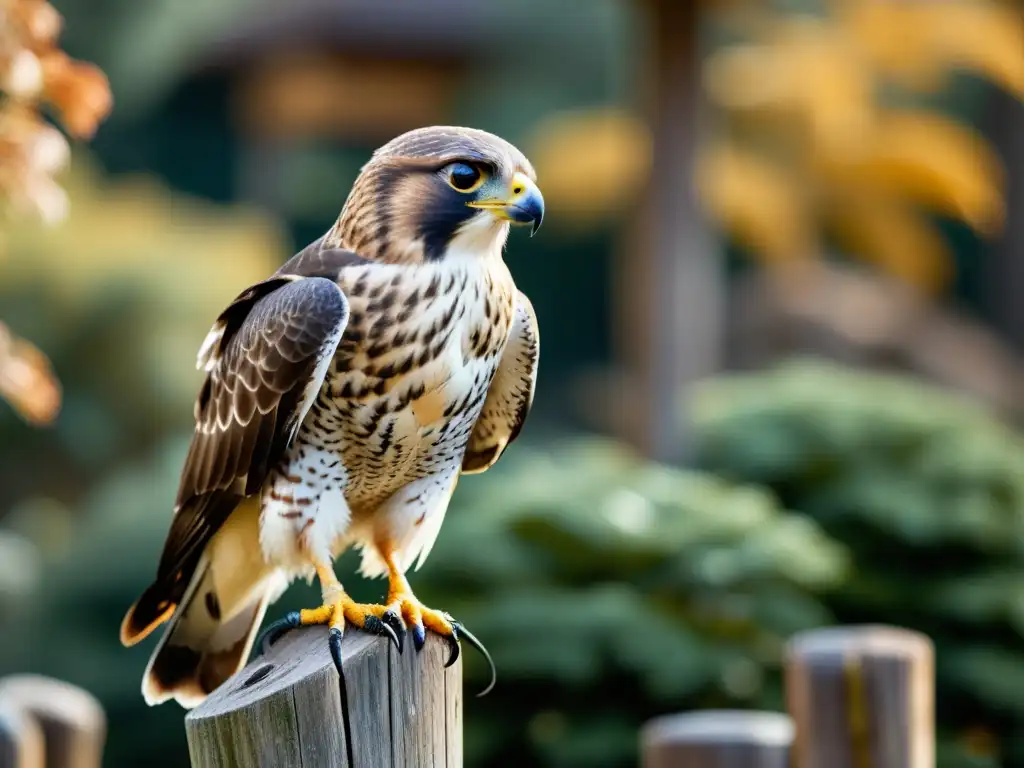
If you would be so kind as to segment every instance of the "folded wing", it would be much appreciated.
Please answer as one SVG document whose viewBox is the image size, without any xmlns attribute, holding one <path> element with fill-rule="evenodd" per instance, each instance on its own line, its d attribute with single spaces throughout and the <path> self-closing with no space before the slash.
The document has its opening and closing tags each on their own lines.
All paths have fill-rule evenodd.
<svg viewBox="0 0 1024 768">
<path fill-rule="evenodd" d="M 483 472 L 494 464 L 508 445 L 515 440 L 520 432 L 532 405 L 537 377 L 539 350 L 539 332 L 533 307 L 528 298 L 521 291 L 517 297 L 514 319 L 509 339 L 490 387 L 480 415 L 471 435 L 463 461 L 462 472 L 468 474 Z"/>
<path fill-rule="evenodd" d="M 173 520 L 155 580 L 128 614 L 122 629 L 122 640 L 135 642 L 164 620 L 179 602 L 206 545 L 242 499 L 258 491 L 270 471 L 286 451 L 318 393 L 348 321 L 348 303 L 337 283 L 327 277 L 279 274 L 244 291 L 218 318 L 199 354 L 198 364 L 207 374 L 194 406 L 195 428 L 181 476 Z"/>
</svg>

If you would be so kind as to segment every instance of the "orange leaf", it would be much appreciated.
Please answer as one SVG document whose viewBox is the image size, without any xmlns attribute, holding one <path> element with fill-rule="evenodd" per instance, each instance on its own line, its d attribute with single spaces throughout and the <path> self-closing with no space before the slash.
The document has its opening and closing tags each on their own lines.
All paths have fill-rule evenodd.
<svg viewBox="0 0 1024 768">
<path fill-rule="evenodd" d="M 73 61 L 62 51 L 57 50 L 46 54 L 42 59 L 45 97 L 60 111 L 63 124 L 72 135 L 81 138 L 91 138 L 100 123 L 109 113 L 112 107 L 112 96 L 106 76 L 97 66 L 88 63 Z"/>
<path fill-rule="evenodd" d="M 26 421 L 38 426 L 51 424 L 59 412 L 61 401 L 61 388 L 53 372 L 49 361 L 41 351 L 30 343 L 13 335 L 5 325 L 0 322 L 0 395 L 7 400 Z"/>
</svg>

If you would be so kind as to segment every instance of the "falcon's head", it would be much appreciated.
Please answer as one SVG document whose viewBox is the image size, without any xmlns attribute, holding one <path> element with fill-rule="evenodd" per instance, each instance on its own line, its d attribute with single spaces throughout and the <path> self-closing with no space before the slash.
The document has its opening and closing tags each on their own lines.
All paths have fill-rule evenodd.
<svg viewBox="0 0 1024 768">
<path fill-rule="evenodd" d="M 531 225 L 533 233 L 541 226 L 545 205 L 532 165 L 517 148 L 495 135 L 475 129 L 456 127 L 430 127 L 411 131 L 398 137 L 376 151 L 356 181 L 340 217 L 327 239 L 335 244 L 349 249 L 364 257 L 392 263 L 413 263 L 500 253 L 511 223 Z"/>
</svg>

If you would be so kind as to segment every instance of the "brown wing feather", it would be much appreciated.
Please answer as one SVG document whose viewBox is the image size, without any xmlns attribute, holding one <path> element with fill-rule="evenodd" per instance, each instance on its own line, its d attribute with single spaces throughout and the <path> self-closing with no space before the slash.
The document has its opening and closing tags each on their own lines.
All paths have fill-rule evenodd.
<svg viewBox="0 0 1024 768">
<path fill-rule="evenodd" d="M 258 491 L 272 466 L 281 458 L 321 386 L 348 319 L 348 303 L 337 283 L 324 277 L 303 277 L 293 274 L 274 277 L 243 292 L 219 317 L 198 360 L 208 373 L 195 403 L 195 429 L 183 468 L 172 522 L 154 584 L 147 590 L 126 617 L 121 639 L 136 640 L 156 626 L 180 599 L 206 544 L 241 500 Z"/>
<path fill-rule="evenodd" d="M 165 546 L 160 573 L 173 570 L 187 546 L 205 543 L 229 512 L 214 515 L 210 507 L 222 506 L 214 492 L 227 493 L 236 498 L 257 492 L 275 462 L 280 459 L 299 424 L 306 394 L 314 394 L 322 381 L 311 380 L 321 353 L 332 355 L 348 318 L 348 304 L 336 283 L 343 268 L 368 262 L 349 250 L 325 248 L 321 237 L 292 257 L 271 278 L 244 291 L 217 319 L 199 363 L 209 371 L 195 406 L 196 428 L 183 470 L 175 507 L 178 514 Z M 194 522 L 181 515 L 192 502 Z M 194 504 L 205 494 L 214 494 L 207 502 Z M 333 340 L 333 348 L 321 349 L 328 339 Z M 182 543 L 173 547 L 177 532 Z"/>
<path fill-rule="evenodd" d="M 265 282 L 247 292 L 221 316 L 227 324 L 196 407 L 197 417 L 193 438 L 184 466 L 175 507 L 181 512 L 198 497 L 219 491 L 247 497 L 259 489 L 273 463 L 280 459 L 323 380 L 327 368 L 318 364 L 332 357 L 348 318 L 348 304 L 338 285 L 326 278 L 271 278 L 272 289 L 264 294 Z M 161 572 L 175 568 L 191 548 L 206 541 L 221 521 L 198 519 L 186 526 L 177 515 L 165 548 Z M 244 314 L 239 323 L 234 316 Z"/>
<path fill-rule="evenodd" d="M 509 339 L 490 387 L 483 408 L 472 433 L 463 459 L 462 472 L 467 475 L 483 472 L 494 464 L 508 445 L 518 436 L 532 406 L 537 376 L 539 352 L 539 331 L 534 310 L 528 298 L 520 292 L 517 298 L 514 319 Z"/>
</svg>

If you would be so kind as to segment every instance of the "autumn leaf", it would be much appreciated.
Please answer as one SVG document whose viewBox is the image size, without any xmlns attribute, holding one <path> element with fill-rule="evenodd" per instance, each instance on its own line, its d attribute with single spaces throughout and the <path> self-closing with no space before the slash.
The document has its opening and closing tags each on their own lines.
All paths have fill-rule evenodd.
<svg viewBox="0 0 1024 768">
<path fill-rule="evenodd" d="M 28 423 L 39 426 L 52 424 L 59 411 L 61 402 L 61 390 L 47 357 L 31 343 L 14 335 L 4 324 L 0 323 L 0 393 Z"/>
<path fill-rule="evenodd" d="M 15 214 L 34 215 L 50 225 L 66 217 L 68 206 L 66 196 L 54 178 L 65 168 L 70 151 L 66 139 L 44 119 L 43 112 L 48 109 L 55 111 L 66 131 L 75 138 L 91 138 L 112 107 L 112 98 L 106 75 L 94 65 L 73 60 L 58 47 L 57 39 L 63 23 L 60 15 L 46 0 L 9 0 L 0 19 L 0 85 L 6 97 L 0 109 L 0 191 Z"/>
<path fill-rule="evenodd" d="M 54 109 L 67 132 L 75 138 L 91 138 L 112 107 L 112 98 L 107 78 L 98 67 L 71 59 L 56 43 L 64 20 L 47 0 L 6 0 L 0 15 L 0 85 L 5 97 L 0 104 L 0 196 L 8 205 L 9 211 L 22 216 L 31 215 L 50 225 L 65 219 L 69 208 L 67 195 L 55 177 L 67 167 L 71 149 L 64 135 L 44 119 L 43 110 Z M 61 402 L 61 389 L 44 354 L 32 344 L 16 336 L 0 322 L 0 393 L 29 424 L 49 424 L 56 418 Z"/>
</svg>

